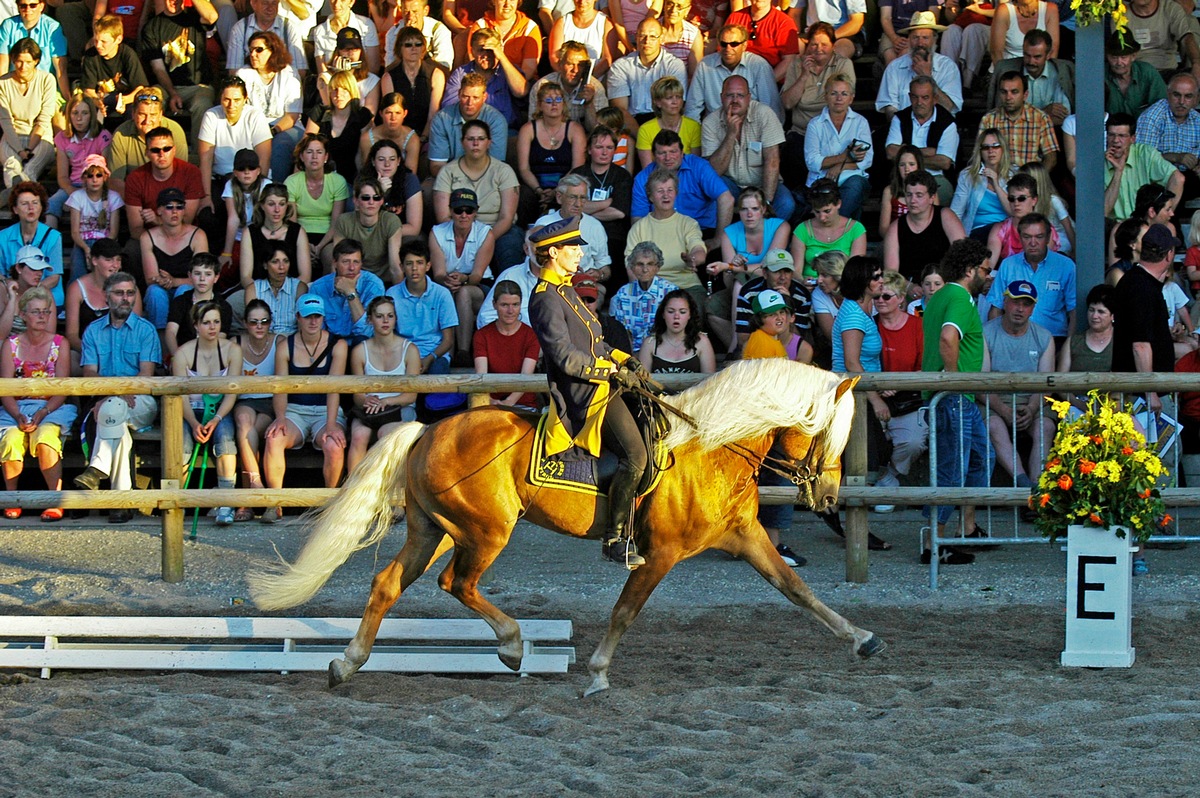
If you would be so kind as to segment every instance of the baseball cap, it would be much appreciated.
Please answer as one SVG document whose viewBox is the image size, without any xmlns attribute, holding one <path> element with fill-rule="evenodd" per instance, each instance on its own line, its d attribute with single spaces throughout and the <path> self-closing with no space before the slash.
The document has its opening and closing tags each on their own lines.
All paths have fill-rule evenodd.
<svg viewBox="0 0 1200 798">
<path fill-rule="evenodd" d="M 317 315 L 325 316 L 325 306 L 322 297 L 316 294 L 310 293 L 306 293 L 297 300 L 297 313 L 302 317 Z"/>
<path fill-rule="evenodd" d="M 261 163 L 257 153 L 251 149 L 245 148 L 237 151 L 234 158 L 233 167 L 235 171 L 247 169 L 261 168 Z"/>
<path fill-rule="evenodd" d="M 100 154 L 91 154 L 86 157 L 82 173 L 86 173 L 90 168 L 98 168 L 102 170 L 106 176 L 110 175 L 111 171 L 104 156 Z"/>
<path fill-rule="evenodd" d="M 1004 296 L 1016 299 L 1027 299 L 1036 302 L 1038 297 L 1036 287 L 1031 283 L 1024 280 L 1009 282 L 1004 292 Z"/>
<path fill-rule="evenodd" d="M 126 431 L 130 408 L 123 397 L 112 396 L 103 400 L 96 408 L 97 438 L 102 439 L 118 439 L 123 437 Z"/>
<path fill-rule="evenodd" d="M 753 312 L 757 315 L 766 315 L 789 307 L 788 303 L 778 291 L 767 289 L 756 294 L 751 303 Z"/>
<path fill-rule="evenodd" d="M 478 201 L 476 193 L 470 189 L 459 188 L 452 191 L 450 195 L 449 204 L 450 208 L 468 207 L 474 209 L 479 209 Z"/>
<path fill-rule="evenodd" d="M 776 272 L 783 270 L 794 270 L 795 265 L 793 257 L 787 250 L 779 248 L 773 248 L 766 252 L 761 262 L 761 266 L 771 271 Z"/>
<path fill-rule="evenodd" d="M 27 245 L 20 248 L 17 253 L 16 260 L 16 264 L 25 266 L 35 270 L 46 270 L 52 268 L 52 265 L 41 249 L 35 246 Z"/>
<path fill-rule="evenodd" d="M 186 203 L 186 197 L 184 193 L 181 189 L 174 187 L 170 187 L 160 191 L 157 197 L 157 207 L 162 207 L 170 203 Z"/>
<path fill-rule="evenodd" d="M 1181 245 L 1180 240 L 1174 236 L 1169 228 L 1161 224 L 1155 224 L 1150 226 L 1142 236 L 1141 245 L 1143 251 L 1149 248 L 1168 253 L 1172 252 Z"/>
<path fill-rule="evenodd" d="M 351 27 L 344 27 L 338 33 L 336 39 L 336 49 L 340 50 L 342 49 L 363 48 L 363 43 L 359 31 Z"/>
<path fill-rule="evenodd" d="M 572 283 L 577 295 L 594 299 L 598 299 L 598 288 L 595 282 L 591 278 L 586 275 L 576 275 L 573 279 Z"/>
</svg>

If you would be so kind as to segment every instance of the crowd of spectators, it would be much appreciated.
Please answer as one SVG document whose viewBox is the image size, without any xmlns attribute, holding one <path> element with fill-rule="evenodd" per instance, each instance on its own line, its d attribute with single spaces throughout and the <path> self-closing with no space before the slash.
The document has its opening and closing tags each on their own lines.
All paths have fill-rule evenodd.
<svg viewBox="0 0 1200 798">
<path fill-rule="evenodd" d="M 0 374 L 444 374 L 454 367 L 529 374 L 540 357 L 528 327 L 528 303 L 540 271 L 526 244 L 531 231 L 574 216 L 587 243 L 574 286 L 609 331 L 654 371 L 712 372 L 722 358 L 782 356 L 842 371 L 1103 368 L 1104 331 L 1137 329 L 1126 360 L 1110 345 L 1111 368 L 1166 370 L 1199 347 L 1188 308 L 1200 283 L 1200 224 L 1180 225 L 1174 215 L 1200 194 L 1200 31 L 1189 0 L 1133 0 L 1129 35 L 1107 38 L 1103 208 L 1111 221 L 1106 282 L 1123 287 L 1089 302 L 1087 335 L 1075 336 L 1074 171 L 1077 167 L 1072 6 L 1063 0 L 961 5 L 960 0 L 880 1 L 877 23 L 860 0 L 776 4 L 769 0 L 446 0 L 432 9 L 424 0 L 138 0 L 128 3 L 15 3 L 0 24 L 0 164 L 11 225 L 0 231 L 0 261 L 12 274 L 0 301 Z M 288 450 L 310 444 L 322 453 L 325 483 L 333 487 L 395 423 L 459 410 L 461 396 L 398 394 L 192 397 L 185 415 L 189 441 L 212 446 L 221 485 L 282 486 Z M 872 453 L 883 485 L 897 484 L 924 450 L 929 425 L 959 431 L 968 442 L 938 473 L 954 485 L 978 479 L 976 457 L 1016 486 L 1034 482 L 1053 426 L 1037 397 L 958 397 L 927 418 L 918 396 L 871 393 Z M 0 455 L 11 488 L 28 445 L 51 488 L 61 484 L 61 435 L 76 419 L 51 398 L 38 405 L 4 400 Z M 76 485 L 128 487 L 129 431 L 154 423 L 154 398 L 130 397 L 124 419 L 83 411 L 92 460 Z M 1144 308 L 1129 308 L 1126 280 L 1145 282 L 1149 254 L 1169 264 L 1158 281 L 1168 324 L 1169 361 Z M 536 411 L 537 395 L 503 394 L 491 403 Z M 219 524 L 253 517 L 247 508 L 219 508 Z M 977 534 L 972 512 L 963 509 L 963 534 Z M 945 562 L 966 562 L 971 555 L 944 548 Z"/>
</svg>

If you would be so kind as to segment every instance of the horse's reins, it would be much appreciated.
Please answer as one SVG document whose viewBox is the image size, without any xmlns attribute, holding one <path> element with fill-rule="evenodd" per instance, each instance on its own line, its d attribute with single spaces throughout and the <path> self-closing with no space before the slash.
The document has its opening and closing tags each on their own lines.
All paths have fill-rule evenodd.
<svg viewBox="0 0 1200 798">
<path fill-rule="evenodd" d="M 813 468 L 812 462 L 818 447 L 812 445 L 803 461 L 772 456 L 769 452 L 761 455 L 752 449 L 737 442 L 724 443 L 723 447 L 742 457 L 751 465 L 756 481 L 760 470 L 765 469 L 786 479 L 796 486 L 804 503 L 813 506 L 814 486 L 820 472 Z M 649 377 L 644 377 L 642 382 L 655 390 L 649 390 L 645 387 L 626 387 L 621 390 L 630 392 L 668 412 L 698 430 L 699 425 L 693 417 L 661 399 L 656 391 L 663 392 L 664 386 Z M 610 401 L 616 394 L 610 395 Z"/>
</svg>

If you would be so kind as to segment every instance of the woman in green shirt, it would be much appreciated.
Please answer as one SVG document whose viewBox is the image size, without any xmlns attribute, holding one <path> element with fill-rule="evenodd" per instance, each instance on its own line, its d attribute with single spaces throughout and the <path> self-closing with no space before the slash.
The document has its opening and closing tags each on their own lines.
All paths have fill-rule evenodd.
<svg viewBox="0 0 1200 798">
<path fill-rule="evenodd" d="M 343 212 L 350 192 L 347 182 L 340 174 L 328 171 L 328 139 L 323 135 L 309 133 L 301 139 L 295 151 L 295 159 L 302 170 L 287 177 L 284 183 L 287 188 L 289 201 L 295 205 L 297 219 L 308 235 L 310 240 L 317 242 L 311 247 L 314 259 L 324 246 L 332 241 L 332 226 Z"/>
</svg>

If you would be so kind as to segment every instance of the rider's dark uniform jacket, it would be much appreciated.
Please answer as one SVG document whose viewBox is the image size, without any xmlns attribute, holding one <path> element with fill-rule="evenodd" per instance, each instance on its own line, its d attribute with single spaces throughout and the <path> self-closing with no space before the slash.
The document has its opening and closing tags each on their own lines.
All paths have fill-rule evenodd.
<svg viewBox="0 0 1200 798">
<path fill-rule="evenodd" d="M 589 307 L 581 301 L 570 283 L 571 278 L 546 270 L 534 289 L 529 302 L 530 323 L 542 346 L 552 401 L 546 440 L 547 454 L 558 454 L 576 445 L 597 457 L 600 452 L 600 430 L 610 392 L 609 379 L 612 373 L 631 356 L 608 345 L 604 339 L 600 322 Z"/>
</svg>

